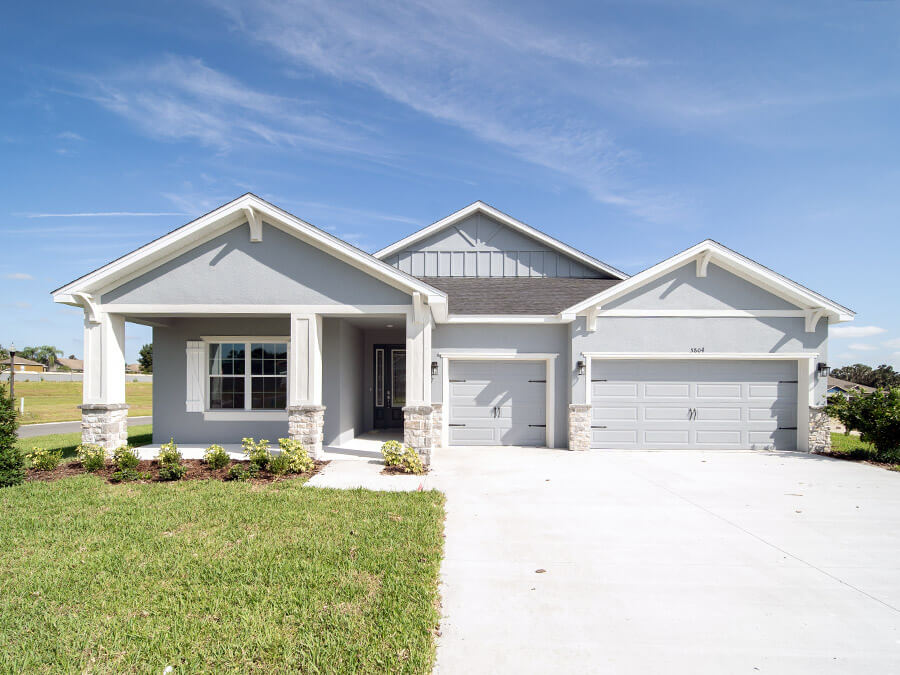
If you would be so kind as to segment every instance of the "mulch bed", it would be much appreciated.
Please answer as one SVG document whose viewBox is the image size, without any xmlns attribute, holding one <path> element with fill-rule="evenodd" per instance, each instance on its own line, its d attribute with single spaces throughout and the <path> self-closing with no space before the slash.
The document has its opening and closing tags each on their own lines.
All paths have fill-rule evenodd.
<svg viewBox="0 0 900 675">
<path fill-rule="evenodd" d="M 418 475 L 420 476 L 425 475 L 430 471 L 427 467 L 424 474 L 414 474 L 406 472 L 402 467 L 396 466 L 385 466 L 380 473 L 383 475 L 397 475 L 412 476 Z"/>
<path fill-rule="evenodd" d="M 186 459 L 181 461 L 187 470 L 181 480 L 225 480 L 231 465 L 236 464 L 249 465 L 248 461 L 233 460 L 227 467 L 215 470 L 210 468 L 202 459 Z M 40 471 L 33 469 L 28 469 L 26 477 L 27 481 L 53 481 L 68 477 L 87 473 L 79 461 L 61 464 L 53 471 Z M 314 461 L 315 467 L 308 473 L 276 475 L 267 471 L 261 471 L 253 478 L 244 482 L 262 484 L 300 477 L 310 478 L 327 465 L 329 461 Z M 161 482 L 158 477 L 159 464 L 157 460 L 142 460 L 136 470 L 140 473 L 150 475 L 150 479 L 132 482 Z M 108 480 L 117 469 L 114 464 L 108 462 L 104 469 L 93 473 Z"/>
</svg>

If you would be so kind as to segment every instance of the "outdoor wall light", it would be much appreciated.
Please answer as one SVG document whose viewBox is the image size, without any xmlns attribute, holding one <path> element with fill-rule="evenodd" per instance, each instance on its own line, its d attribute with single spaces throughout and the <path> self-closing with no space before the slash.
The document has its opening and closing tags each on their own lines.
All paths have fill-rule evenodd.
<svg viewBox="0 0 900 675">
<path fill-rule="evenodd" d="M 583 360 L 579 360 L 576 365 L 577 373 L 579 375 L 584 375 L 586 371 L 586 368 L 585 363 Z"/>
<path fill-rule="evenodd" d="M 819 362 L 817 368 L 818 376 L 827 377 L 832 369 L 826 364 L 828 363 Z"/>
<path fill-rule="evenodd" d="M 432 361 L 431 364 L 431 375 L 435 377 L 438 373 L 438 362 L 436 361 Z"/>
</svg>

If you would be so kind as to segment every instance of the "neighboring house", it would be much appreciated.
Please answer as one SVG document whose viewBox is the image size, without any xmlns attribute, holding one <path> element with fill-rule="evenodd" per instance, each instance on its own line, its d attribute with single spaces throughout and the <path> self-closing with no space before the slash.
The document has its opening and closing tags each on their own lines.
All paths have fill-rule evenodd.
<svg viewBox="0 0 900 675">
<path fill-rule="evenodd" d="M 83 372 L 84 366 L 84 360 L 72 358 L 58 357 L 56 360 L 57 366 L 56 370 L 62 370 L 66 369 L 69 371 L 78 373 Z"/>
<path fill-rule="evenodd" d="M 829 376 L 827 383 L 827 397 L 836 394 L 840 394 L 849 399 L 851 392 L 856 391 L 860 393 L 870 393 L 876 390 L 876 388 L 859 384 Z"/>
<path fill-rule="evenodd" d="M 126 372 L 133 374 L 139 374 L 142 372 L 139 364 L 135 363 L 136 364 L 126 364 Z"/>
<path fill-rule="evenodd" d="M 475 203 L 371 255 L 249 193 L 54 291 L 54 300 L 85 309 L 84 439 L 113 447 L 125 441 L 124 321 L 152 325 L 154 358 L 154 439 L 187 443 L 238 442 L 243 437 L 300 439 L 317 456 L 324 444 L 340 444 L 373 428 L 402 428 L 406 442 L 429 456 L 434 448 L 461 445 L 532 445 L 583 450 L 595 448 L 819 449 L 827 442 L 827 420 L 816 407 L 825 403 L 828 325 L 853 319 L 852 311 L 709 239 L 631 277 L 483 203 Z"/>
<path fill-rule="evenodd" d="M 15 372 L 27 372 L 40 373 L 44 372 L 48 369 L 44 364 L 28 359 L 16 355 L 14 361 L 14 366 Z M 8 371 L 10 368 L 10 359 L 8 358 L 0 360 L 0 371 Z"/>
</svg>

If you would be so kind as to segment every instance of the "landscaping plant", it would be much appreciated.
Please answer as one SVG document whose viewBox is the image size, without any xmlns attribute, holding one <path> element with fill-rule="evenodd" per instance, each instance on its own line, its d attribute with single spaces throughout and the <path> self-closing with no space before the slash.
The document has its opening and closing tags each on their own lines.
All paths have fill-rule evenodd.
<svg viewBox="0 0 900 675">
<path fill-rule="evenodd" d="M 19 484 L 24 481 L 25 473 L 25 460 L 24 453 L 17 447 L 17 428 L 18 424 L 14 402 L 9 397 L 6 387 L 0 383 L 0 488 Z"/>
<path fill-rule="evenodd" d="M 853 392 L 848 400 L 840 396 L 832 397 L 827 408 L 828 414 L 842 422 L 848 431 L 855 430 L 859 431 L 861 440 L 872 444 L 875 450 L 873 460 L 883 462 L 900 462 L 900 387 L 891 389 L 880 389 L 867 394 Z"/>
<path fill-rule="evenodd" d="M 101 470 L 105 467 L 107 458 L 105 449 L 100 445 L 88 443 L 83 443 L 77 447 L 77 457 L 87 472 L 95 472 Z"/>
<path fill-rule="evenodd" d="M 273 474 L 278 475 L 287 474 L 290 470 L 290 465 L 289 458 L 282 454 L 274 455 L 270 458 L 268 470 Z"/>
<path fill-rule="evenodd" d="M 406 473 L 420 475 L 425 473 L 425 469 L 423 461 L 415 449 L 408 445 L 404 447 L 399 441 L 392 440 L 384 443 L 381 450 L 386 466 L 400 468 Z"/>
<path fill-rule="evenodd" d="M 129 445 L 122 445 L 115 450 L 113 454 L 113 459 L 116 466 L 119 471 L 134 470 L 138 466 L 140 459 L 137 451 Z"/>
<path fill-rule="evenodd" d="M 226 477 L 226 480 L 235 481 L 246 481 L 257 476 L 258 470 L 255 464 L 249 463 L 246 465 L 242 463 L 235 463 L 230 468 Z"/>
<path fill-rule="evenodd" d="M 311 471 L 314 467 L 314 463 L 304 446 L 298 441 L 287 438 L 282 438 L 278 440 L 281 451 L 281 456 L 287 458 L 289 473 L 303 473 Z"/>
<path fill-rule="evenodd" d="M 257 442 L 252 438 L 242 438 L 242 449 L 248 456 L 249 461 L 260 471 L 267 469 L 272 458 L 272 455 L 269 449 L 269 440 L 263 439 Z"/>
<path fill-rule="evenodd" d="M 186 467 L 181 463 L 182 459 L 181 453 L 178 450 L 173 438 L 170 442 L 162 445 L 160 451 L 158 459 L 159 465 L 159 479 L 165 481 L 178 480 L 183 477 L 186 472 Z"/>
<path fill-rule="evenodd" d="M 35 470 L 42 471 L 51 471 L 59 466 L 62 459 L 62 450 L 50 450 L 38 447 L 34 447 L 27 455 L 31 465 Z"/>
<path fill-rule="evenodd" d="M 221 445 L 213 444 L 207 448 L 204 454 L 204 461 L 213 469 L 221 469 L 228 465 L 230 461 L 230 457 L 226 450 Z"/>
<path fill-rule="evenodd" d="M 384 443 L 381 448 L 382 455 L 386 466 L 399 466 L 401 462 L 404 451 L 404 445 L 400 442 L 395 440 L 391 440 Z"/>
</svg>

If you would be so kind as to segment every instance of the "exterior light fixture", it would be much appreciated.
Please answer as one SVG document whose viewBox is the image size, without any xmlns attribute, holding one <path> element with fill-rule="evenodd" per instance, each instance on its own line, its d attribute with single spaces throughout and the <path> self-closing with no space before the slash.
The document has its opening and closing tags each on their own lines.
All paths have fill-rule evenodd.
<svg viewBox="0 0 900 675">
<path fill-rule="evenodd" d="M 825 363 L 819 362 L 817 368 L 818 375 L 822 377 L 827 377 L 832 369 Z"/>
<path fill-rule="evenodd" d="M 431 364 L 431 375 L 435 377 L 438 373 L 438 362 L 436 361 L 432 361 Z"/>
<path fill-rule="evenodd" d="M 584 375 L 586 372 L 586 368 L 585 363 L 583 360 L 579 360 L 576 365 L 577 373 L 579 375 Z"/>
</svg>

